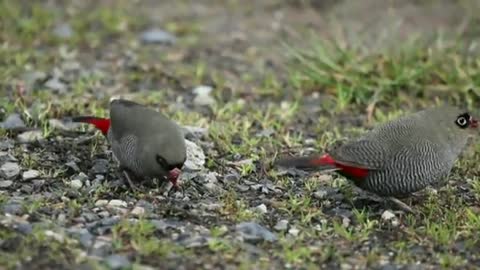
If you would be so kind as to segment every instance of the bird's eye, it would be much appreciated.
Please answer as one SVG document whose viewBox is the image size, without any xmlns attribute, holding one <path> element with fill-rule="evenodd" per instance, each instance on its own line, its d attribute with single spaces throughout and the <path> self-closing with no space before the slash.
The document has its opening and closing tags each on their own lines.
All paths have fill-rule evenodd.
<svg viewBox="0 0 480 270">
<path fill-rule="evenodd" d="M 471 116 L 467 113 L 457 116 L 456 123 L 460 128 L 465 128 L 469 126 Z"/>
<path fill-rule="evenodd" d="M 165 168 L 165 169 L 169 167 L 169 164 L 168 163 L 162 156 L 158 155 L 157 154 L 156 159 L 157 163 L 163 168 Z"/>
</svg>

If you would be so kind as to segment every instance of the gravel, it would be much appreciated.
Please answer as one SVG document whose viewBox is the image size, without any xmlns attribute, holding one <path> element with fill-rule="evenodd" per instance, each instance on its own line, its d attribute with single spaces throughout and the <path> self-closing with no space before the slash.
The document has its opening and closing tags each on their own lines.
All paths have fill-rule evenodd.
<svg viewBox="0 0 480 270">
<path fill-rule="evenodd" d="M 247 241 L 251 241 L 255 242 L 260 241 L 266 241 L 273 242 L 277 240 L 277 239 L 276 235 L 257 223 L 253 222 L 244 222 L 236 225 L 236 230 L 240 237 Z"/>
<path fill-rule="evenodd" d="M 19 163 L 9 162 L 7 162 L 1 166 L 0 169 L 0 176 L 5 179 L 10 179 L 14 178 L 20 174 L 21 167 L 17 164 Z"/>
<path fill-rule="evenodd" d="M 141 33 L 139 37 L 141 41 L 147 44 L 166 44 L 171 45 L 175 43 L 176 43 L 176 37 L 170 33 L 164 30 L 157 28 L 153 28 L 145 31 Z"/>
</svg>

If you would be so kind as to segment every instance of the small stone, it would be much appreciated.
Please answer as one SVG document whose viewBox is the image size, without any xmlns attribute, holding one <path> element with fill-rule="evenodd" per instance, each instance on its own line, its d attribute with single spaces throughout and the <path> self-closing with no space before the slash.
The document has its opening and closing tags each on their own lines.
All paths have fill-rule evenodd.
<svg viewBox="0 0 480 270">
<path fill-rule="evenodd" d="M 70 187 L 75 188 L 73 189 L 78 189 L 82 188 L 83 184 L 81 180 L 77 179 L 75 179 L 70 182 Z"/>
<path fill-rule="evenodd" d="M 185 168 L 192 171 L 199 171 L 203 169 L 204 168 L 205 160 L 205 155 L 203 149 L 199 146 L 193 142 L 189 140 L 185 140 L 186 145 L 187 159 L 184 165 Z"/>
<path fill-rule="evenodd" d="M 232 181 L 234 182 L 239 180 L 240 179 L 240 175 L 237 173 L 231 173 L 224 176 L 225 183 L 226 182 L 232 182 Z"/>
<path fill-rule="evenodd" d="M 43 135 L 42 131 L 38 130 L 34 130 L 30 131 L 27 131 L 17 135 L 17 138 L 20 143 L 28 143 L 36 141 L 39 141 L 43 139 Z"/>
<path fill-rule="evenodd" d="M 125 269 L 129 268 L 131 264 L 129 260 L 125 256 L 117 254 L 114 254 L 109 256 L 104 260 L 110 269 L 115 269 L 113 270 L 120 269 Z"/>
<path fill-rule="evenodd" d="M 42 187 L 45 183 L 45 180 L 39 180 L 35 179 L 37 180 L 32 180 L 33 187 L 37 189 Z"/>
<path fill-rule="evenodd" d="M 17 163 L 11 162 L 7 162 L 1 166 L 0 169 L 0 175 L 2 178 L 9 179 L 16 177 L 20 172 L 20 167 Z"/>
<path fill-rule="evenodd" d="M 382 214 L 381 216 L 383 220 L 387 221 L 392 219 L 395 218 L 395 214 L 388 210 L 385 210 Z"/>
<path fill-rule="evenodd" d="M 207 135 L 208 130 L 209 129 L 200 127 L 192 126 L 182 126 L 181 128 L 184 135 L 187 139 L 200 138 Z"/>
<path fill-rule="evenodd" d="M 208 106 L 213 105 L 216 103 L 215 99 L 211 96 L 211 93 L 213 89 L 211 86 L 205 86 L 201 85 L 203 86 L 198 86 L 192 90 L 195 95 L 195 97 L 193 101 L 194 104 L 200 106 Z"/>
<path fill-rule="evenodd" d="M 29 170 L 24 172 L 23 171 L 22 178 L 22 179 L 26 181 L 27 180 L 29 180 L 37 178 L 40 176 L 40 172 L 36 170 Z"/>
<path fill-rule="evenodd" d="M 0 150 L 3 151 L 10 149 L 12 149 L 14 146 L 14 140 L 7 138 L 2 138 L 0 141 Z M 7 153 L 5 152 L 5 154 L 9 154 Z"/>
<path fill-rule="evenodd" d="M 255 241 L 263 240 L 271 242 L 273 242 L 277 240 L 277 236 L 262 226 L 254 222 L 244 222 L 236 225 L 236 230 L 244 240 Z"/>
<path fill-rule="evenodd" d="M 283 231 L 287 230 L 289 222 L 290 221 L 283 219 L 285 220 L 282 220 L 278 221 L 276 225 L 274 227 L 275 230 L 278 231 Z"/>
<path fill-rule="evenodd" d="M 108 200 L 107 200 L 99 199 L 101 200 L 97 200 L 95 203 L 95 206 L 98 207 L 103 207 L 107 205 L 108 204 Z"/>
<path fill-rule="evenodd" d="M 313 193 L 313 197 L 317 199 L 322 200 L 326 199 L 328 194 L 328 191 L 324 190 L 318 190 Z"/>
<path fill-rule="evenodd" d="M 255 211 L 261 214 L 265 214 L 269 211 L 267 211 L 267 206 L 265 204 L 261 204 L 257 206 L 254 208 L 254 212 Z"/>
<path fill-rule="evenodd" d="M 145 213 L 145 209 L 143 207 L 137 206 L 132 209 L 131 214 L 138 217 L 144 215 Z"/>
<path fill-rule="evenodd" d="M 0 128 L 7 129 L 12 129 L 21 128 L 25 127 L 25 124 L 21 118 L 21 117 L 19 114 L 15 113 L 14 114 L 10 114 L 3 122 L 0 122 Z"/>
<path fill-rule="evenodd" d="M 288 233 L 292 235 L 293 236 L 298 236 L 298 235 L 300 231 L 299 229 L 295 227 L 291 227 L 288 231 Z"/>
<path fill-rule="evenodd" d="M 167 32 L 161 29 L 156 28 L 152 28 L 143 32 L 140 36 L 140 40 L 145 43 L 169 44 L 170 45 L 175 43 L 176 41 L 176 37 L 170 33 Z"/>
<path fill-rule="evenodd" d="M 22 79 L 29 88 L 32 88 L 37 82 L 45 80 L 47 78 L 47 74 L 46 73 L 42 71 L 34 70 L 35 71 L 26 72 L 26 73 L 22 75 Z"/>
<path fill-rule="evenodd" d="M 24 209 L 21 203 L 13 201 L 14 202 L 8 202 L 3 205 L 3 212 L 6 213 L 13 215 L 17 215 L 18 216 L 22 214 Z"/>
<path fill-rule="evenodd" d="M 13 181 L 9 180 L 3 180 L 5 181 L 0 181 L 0 188 L 5 188 L 10 187 L 13 183 Z"/>
<path fill-rule="evenodd" d="M 66 23 L 63 23 L 56 25 L 53 31 L 54 35 L 57 37 L 65 39 L 71 38 L 73 35 L 73 30 L 70 25 L 71 24 Z"/>
<path fill-rule="evenodd" d="M 95 256 L 103 258 L 104 257 L 111 252 L 112 248 L 110 243 L 104 240 L 101 240 L 97 238 L 98 240 L 95 241 L 92 247 L 92 251 L 91 254 Z"/>
<path fill-rule="evenodd" d="M 120 207 L 125 208 L 127 207 L 127 203 L 125 201 L 121 200 L 113 199 L 115 200 L 111 200 L 108 202 L 108 206 L 116 208 Z"/>
<path fill-rule="evenodd" d="M 67 86 L 56 77 L 53 77 L 45 83 L 45 87 L 46 87 L 56 92 L 62 93 L 67 91 L 66 90 Z"/>
<path fill-rule="evenodd" d="M 64 236 L 58 233 L 54 232 L 50 230 L 47 230 L 44 232 L 45 236 L 50 237 L 55 240 L 59 242 L 63 242 L 64 240 Z"/>
<path fill-rule="evenodd" d="M 58 119 L 49 119 L 48 122 L 50 127 L 54 129 L 59 130 L 70 131 L 76 129 L 79 125 L 78 123 L 70 122 L 63 121 Z"/>
<path fill-rule="evenodd" d="M 25 222 L 22 222 L 17 224 L 15 230 L 23 234 L 30 234 L 33 230 L 33 226 L 29 223 Z"/>
<path fill-rule="evenodd" d="M 109 161 L 105 159 L 97 159 L 97 161 L 96 159 L 92 168 L 93 173 L 98 174 L 104 174 L 108 173 L 109 167 L 108 169 Z"/>
<path fill-rule="evenodd" d="M 73 161 L 68 161 L 70 162 L 65 163 L 66 166 L 71 168 L 72 169 L 77 172 L 80 171 L 80 170 L 77 164 Z"/>
</svg>

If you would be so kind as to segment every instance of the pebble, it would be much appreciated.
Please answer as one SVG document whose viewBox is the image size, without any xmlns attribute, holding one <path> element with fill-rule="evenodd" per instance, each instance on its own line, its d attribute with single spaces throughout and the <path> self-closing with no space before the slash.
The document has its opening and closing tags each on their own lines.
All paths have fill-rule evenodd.
<svg viewBox="0 0 480 270">
<path fill-rule="evenodd" d="M 289 221 L 284 219 L 279 221 L 278 221 L 276 225 L 274 227 L 275 230 L 278 231 L 284 231 L 288 229 L 288 227 Z"/>
<path fill-rule="evenodd" d="M 29 180 L 37 178 L 40 176 L 40 172 L 36 170 L 29 170 L 24 172 L 23 171 L 22 178 L 24 180 Z"/>
<path fill-rule="evenodd" d="M 244 222 L 236 225 L 236 229 L 237 233 L 239 233 L 242 238 L 248 241 L 257 241 L 262 240 L 272 242 L 276 241 L 277 239 L 276 235 L 257 223 L 253 222 Z"/>
<path fill-rule="evenodd" d="M 11 114 L 2 122 L 0 122 L 0 128 L 7 129 L 12 129 L 21 128 L 25 127 L 25 124 L 20 115 L 16 113 L 12 114 Z"/>
<path fill-rule="evenodd" d="M 300 230 L 299 229 L 295 227 L 291 227 L 288 231 L 289 235 L 290 233 L 291 235 L 297 237 L 300 232 Z"/>
<path fill-rule="evenodd" d="M 0 141 L 0 150 L 3 151 L 10 149 L 14 147 L 14 140 L 12 139 L 6 138 L 2 138 Z"/>
<path fill-rule="evenodd" d="M 32 180 L 33 187 L 39 189 L 37 188 L 41 188 L 45 183 L 45 180 L 39 180 L 35 179 L 37 180 Z"/>
<path fill-rule="evenodd" d="M 0 181 L 0 188 L 5 188 L 10 187 L 13 183 L 13 181 L 9 180 L 3 180 L 5 181 Z"/>
<path fill-rule="evenodd" d="M 120 269 L 124 269 L 129 268 L 131 264 L 127 257 L 123 256 L 125 255 L 114 254 L 109 256 L 105 259 L 105 262 L 108 266 L 111 269 L 115 269 L 113 270 Z"/>
<path fill-rule="evenodd" d="M 387 221 L 392 219 L 395 218 L 395 214 L 388 210 L 385 210 L 382 214 L 381 216 L 383 220 Z"/>
<path fill-rule="evenodd" d="M 207 106 L 214 105 L 216 101 L 215 100 L 211 95 L 213 88 L 210 86 L 200 85 L 202 86 L 198 86 L 193 89 L 193 93 L 195 94 L 195 99 L 194 97 L 193 102 L 195 105 L 202 106 Z"/>
<path fill-rule="evenodd" d="M 265 214 L 269 211 L 267 211 L 267 206 L 265 204 L 261 204 L 257 206 L 254 209 L 255 212 L 262 214 Z"/>
<path fill-rule="evenodd" d="M 127 203 L 125 201 L 116 199 L 115 199 L 108 201 L 108 206 L 113 207 L 120 207 L 125 208 L 127 207 Z"/>
<path fill-rule="evenodd" d="M 54 232 L 50 230 L 45 230 L 47 231 L 44 231 L 45 236 L 50 237 L 55 240 L 59 242 L 63 242 L 65 238 L 64 237 L 64 236 L 58 233 Z"/>
<path fill-rule="evenodd" d="M 83 184 L 81 180 L 77 179 L 75 179 L 70 182 L 70 187 L 75 188 L 73 189 L 78 189 L 82 188 Z"/>
<path fill-rule="evenodd" d="M 219 189 L 217 177 L 216 178 L 217 173 L 215 172 L 208 172 L 204 179 L 205 183 L 204 186 L 210 191 L 215 191 Z"/>
<path fill-rule="evenodd" d="M 54 77 L 50 79 L 45 83 L 45 87 L 46 87 L 54 91 L 59 93 L 63 93 L 66 92 L 67 86 L 61 81 L 56 77 Z"/>
<path fill-rule="evenodd" d="M 68 161 L 70 162 L 65 163 L 66 166 L 72 169 L 77 172 L 80 171 L 80 170 L 77 164 L 73 161 Z"/>
<path fill-rule="evenodd" d="M 33 130 L 31 131 L 27 131 L 17 135 L 17 138 L 20 143 L 28 143 L 41 140 L 43 139 L 43 135 L 42 131 L 38 130 Z"/>
<path fill-rule="evenodd" d="M 144 215 L 145 213 L 145 209 L 143 207 L 137 206 L 132 209 L 131 214 L 138 217 Z"/>
<path fill-rule="evenodd" d="M 35 71 L 26 72 L 26 73 L 22 75 L 22 79 L 29 88 L 31 88 L 33 87 L 35 83 L 45 80 L 47 78 L 47 74 L 45 72 L 37 70 L 33 70 Z"/>
<path fill-rule="evenodd" d="M 11 162 L 7 162 L 1 166 L 0 169 L 0 175 L 2 178 L 9 179 L 16 177 L 20 172 L 20 167 L 17 163 Z"/>
<path fill-rule="evenodd" d="M 156 219 L 158 220 L 152 220 L 150 221 L 151 223 L 156 229 L 157 230 L 163 233 L 164 232 L 169 228 L 174 228 L 179 227 L 179 223 L 174 221 L 164 220 L 160 220 Z"/>
<path fill-rule="evenodd" d="M 33 227 L 30 223 L 26 222 L 22 222 L 17 224 L 15 230 L 23 234 L 29 234 L 33 231 Z"/>
<path fill-rule="evenodd" d="M 99 239 L 95 241 L 92 247 L 92 250 L 91 255 L 97 256 L 102 258 L 106 256 L 111 252 L 112 248 L 110 243 L 104 240 Z"/>
<path fill-rule="evenodd" d="M 95 203 L 95 206 L 98 207 L 103 207 L 107 205 L 108 204 L 108 200 L 107 200 L 99 199 L 101 200 L 97 200 Z"/>
<path fill-rule="evenodd" d="M 92 172 L 95 174 L 104 174 L 108 173 L 109 167 L 108 169 L 109 164 L 109 161 L 105 159 L 96 159 L 92 168 Z"/>
<path fill-rule="evenodd" d="M 186 145 L 187 159 L 184 165 L 185 169 L 187 169 L 193 171 L 199 171 L 203 169 L 204 168 L 205 160 L 205 155 L 203 149 L 199 146 L 193 142 L 189 140 L 185 140 Z"/>
<path fill-rule="evenodd" d="M 324 190 L 318 190 L 313 193 L 313 197 L 317 199 L 322 200 L 326 199 L 328 194 L 328 191 Z"/>
<path fill-rule="evenodd" d="M 196 138 L 200 138 L 207 135 L 209 129 L 200 127 L 192 126 L 182 126 L 181 128 L 185 138 L 190 139 Z"/>
<path fill-rule="evenodd" d="M 71 38 L 73 35 L 73 30 L 70 25 L 71 24 L 66 23 L 63 23 L 56 25 L 53 31 L 53 34 L 57 37 L 65 39 Z"/>
<path fill-rule="evenodd" d="M 158 28 L 152 28 L 141 33 L 140 38 L 141 41 L 148 44 L 168 44 L 170 45 L 175 43 L 176 41 L 176 37 L 170 33 Z"/>
<path fill-rule="evenodd" d="M 3 212 L 6 213 L 13 215 L 17 215 L 18 216 L 22 214 L 24 209 L 21 203 L 19 202 L 14 201 L 10 201 L 4 204 L 3 205 Z"/>
<path fill-rule="evenodd" d="M 54 129 L 66 131 L 70 131 L 75 129 L 80 125 L 77 123 L 71 122 L 67 122 L 57 119 L 49 119 L 48 122 L 50 127 Z"/>
</svg>

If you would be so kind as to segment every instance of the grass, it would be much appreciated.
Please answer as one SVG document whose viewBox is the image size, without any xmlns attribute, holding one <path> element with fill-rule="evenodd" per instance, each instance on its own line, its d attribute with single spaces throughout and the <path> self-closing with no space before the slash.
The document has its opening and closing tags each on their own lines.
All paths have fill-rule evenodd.
<svg viewBox="0 0 480 270">
<path fill-rule="evenodd" d="M 465 53 L 463 40 L 448 46 L 428 46 L 416 42 L 400 44 L 397 51 L 381 51 L 371 54 L 326 39 L 314 38 L 300 47 L 296 44 L 287 46 L 286 73 L 276 69 L 247 70 L 238 74 L 224 68 L 237 65 L 224 59 L 216 60 L 200 42 L 204 33 L 199 18 L 167 18 L 163 28 L 179 36 L 178 45 L 171 47 L 140 46 L 136 43 L 137 33 L 152 25 L 144 18 L 133 14 L 133 7 L 124 0 L 110 6 L 102 4 L 93 12 L 80 8 L 66 14 L 46 8 L 42 5 L 0 1 L 0 94 L 0 117 L 19 112 L 29 127 L 39 127 L 47 141 L 41 144 L 15 145 L 11 152 L 25 169 L 38 169 L 47 185 L 26 195 L 21 189 L 30 186 L 29 182 L 15 182 L 15 190 L 0 190 L 0 208 L 6 205 L 10 197 L 22 194 L 26 196 L 22 204 L 23 218 L 44 222 L 54 227 L 60 213 L 66 214 L 66 226 L 70 226 L 99 200 L 118 198 L 135 203 L 140 198 L 154 204 L 153 214 L 135 220 L 127 213 L 111 212 L 122 220 L 107 235 L 112 243 L 114 252 L 131 256 L 136 267 L 141 265 L 198 267 L 208 265 L 212 268 L 229 264 L 240 269 L 302 268 L 306 269 L 335 268 L 345 265 L 374 268 L 385 261 L 402 266 L 421 262 L 427 267 L 447 269 L 469 267 L 478 261 L 480 221 L 479 215 L 480 183 L 477 174 L 478 146 L 469 148 L 465 159 L 459 161 L 451 176 L 451 184 L 437 193 L 413 200 L 421 215 L 396 214 L 397 225 L 382 219 L 383 205 L 374 203 L 355 208 L 358 193 L 348 181 L 334 174 L 329 181 L 319 181 L 321 174 L 312 174 L 303 178 L 286 175 L 271 163 L 286 152 L 301 153 L 323 151 L 336 142 L 356 136 L 375 124 L 388 121 L 408 112 L 445 100 L 474 109 L 478 107 L 480 68 L 477 58 Z M 208 128 L 204 146 L 208 169 L 219 173 L 219 183 L 227 191 L 216 194 L 205 192 L 184 202 L 155 192 L 134 194 L 102 184 L 90 191 L 86 183 L 80 191 L 69 188 L 68 183 L 77 173 L 63 165 L 74 158 L 91 183 L 96 176 L 88 174 L 96 158 L 108 158 L 106 140 L 100 134 L 84 145 L 76 145 L 64 134 L 49 125 L 47 120 L 81 114 L 108 116 L 109 95 L 128 92 L 128 97 L 161 110 L 179 123 Z M 103 268 L 81 255 L 85 250 L 69 237 L 63 242 L 53 241 L 45 232 L 50 226 L 37 226 L 31 235 L 23 235 L 6 225 L 0 225 L 0 265 L 12 270 L 19 264 L 69 268 L 84 262 Z M 65 61 L 57 52 L 61 44 L 80 55 L 73 59 L 88 71 L 97 63 L 87 58 L 96 58 L 106 64 L 105 75 L 73 74 L 67 93 L 55 94 L 42 86 L 42 82 L 28 86 L 23 96 L 14 92 L 26 71 L 39 70 L 48 73 Z M 254 221 L 271 230 L 282 218 L 290 221 L 287 231 L 274 231 L 280 239 L 274 243 L 245 244 L 235 238 L 234 225 L 244 221 Z M 206 234 L 209 238 L 205 246 L 189 249 L 172 239 L 193 232 L 170 228 L 167 233 L 157 230 L 150 219 L 178 218 Z M 216 104 L 209 108 L 181 107 L 190 102 L 191 89 L 201 84 L 213 85 Z M 68 21 L 75 33 L 68 41 L 52 37 L 52 30 L 59 21 Z M 272 185 L 275 189 L 241 191 L 237 186 L 246 183 Z M 221 206 L 204 214 L 187 204 L 208 204 L 212 201 Z M 313 194 L 326 188 L 336 189 L 336 194 L 320 200 Z M 139 57 L 136 64 L 127 65 L 126 51 Z M 31 194 L 48 192 L 59 196 L 39 199 Z M 262 215 L 253 209 L 264 203 L 269 211 Z M 239 179 L 226 182 L 222 176 L 235 173 Z M 82 126 L 79 130 L 93 135 L 91 126 Z M 14 138 L 15 134 L 0 129 L 0 135 Z M 298 235 L 292 235 L 291 227 L 298 229 Z M 95 214 L 107 211 L 99 206 Z M 116 180 L 109 173 L 106 180 Z"/>
</svg>

